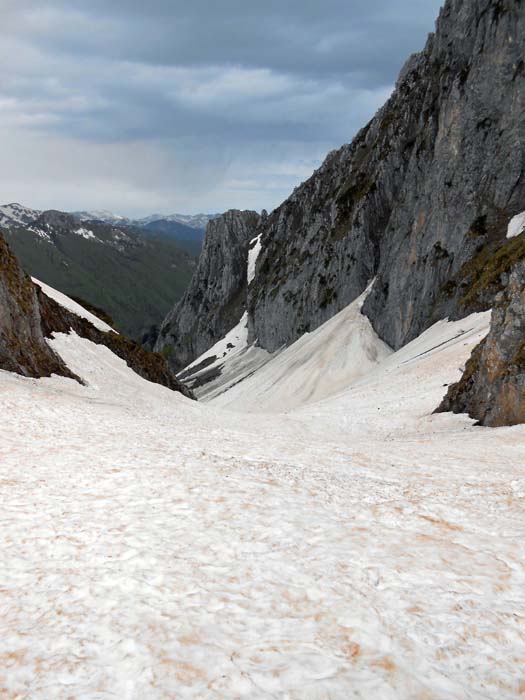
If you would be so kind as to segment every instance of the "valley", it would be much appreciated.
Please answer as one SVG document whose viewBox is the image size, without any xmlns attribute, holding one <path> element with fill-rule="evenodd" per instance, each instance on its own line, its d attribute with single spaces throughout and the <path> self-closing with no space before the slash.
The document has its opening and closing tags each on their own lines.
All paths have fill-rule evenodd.
<svg viewBox="0 0 525 700">
<path fill-rule="evenodd" d="M 38 132 L 53 146 L 53 163 L 45 162 L 44 196 L 59 191 L 72 212 L 7 204 L 0 208 L 0 700 L 517 700 L 525 696 L 525 7 L 523 0 L 445 0 L 434 30 L 392 82 L 391 67 L 420 35 L 430 3 L 251 3 L 217 8 L 184 3 L 78 3 L 72 12 L 50 0 L 49 14 L 9 8 L 8 34 L 23 26 L 27 66 L 57 43 L 59 50 L 20 118 L 33 146 Z M 71 152 L 87 148 L 90 156 L 66 187 L 46 176 L 63 154 L 61 178 L 70 177 Z M 25 82 L 14 76 L 0 113 L 15 113 Z M 17 158 L 11 164 L 9 191 L 31 193 L 32 167 L 21 185 Z M 349 143 L 328 148 L 342 118 Z M 76 67 L 75 90 L 67 89 L 64 55 Z M 286 186 L 286 195 L 269 211 L 259 206 Z M 149 210 L 208 211 L 218 214 L 142 214 Z M 55 16 L 65 21 L 52 41 Z M 67 122 L 73 132 L 55 140 Z M 355 114 L 368 116 L 353 131 Z"/>
<path fill-rule="evenodd" d="M 0 206 L 0 229 L 28 273 L 71 296 L 76 297 L 108 313 L 118 329 L 135 338 L 140 338 L 161 322 L 175 300 L 183 294 L 191 278 L 200 247 L 201 229 L 194 229 L 174 222 L 175 230 L 160 231 L 100 220 L 82 220 L 70 214 L 54 211 L 42 212 L 17 205 Z"/>
</svg>

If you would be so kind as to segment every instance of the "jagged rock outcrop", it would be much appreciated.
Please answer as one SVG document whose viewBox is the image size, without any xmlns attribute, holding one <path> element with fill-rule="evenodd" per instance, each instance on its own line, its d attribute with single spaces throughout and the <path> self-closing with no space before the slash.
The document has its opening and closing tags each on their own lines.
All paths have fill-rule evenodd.
<svg viewBox="0 0 525 700">
<path fill-rule="evenodd" d="M 524 60 L 525 4 L 522 0 L 447 0 L 438 21 L 436 34 L 430 36 L 423 52 L 412 57 L 403 68 L 392 97 L 352 143 L 329 155 L 322 167 L 262 224 L 262 249 L 248 297 L 250 339 L 270 351 L 292 342 L 309 330 L 313 330 L 357 297 L 372 277 L 378 277 L 363 309 L 381 338 L 397 349 L 444 316 L 461 317 L 475 308 L 488 308 L 493 297 L 467 298 L 472 262 L 503 244 L 508 219 L 522 209 L 525 198 L 525 78 Z"/>
<path fill-rule="evenodd" d="M 513 425 L 525 422 L 525 234 L 521 235 L 522 260 L 517 263 L 508 276 L 504 290 L 497 295 L 488 336 L 475 348 L 460 381 L 451 387 L 437 412 L 452 411 L 456 413 L 467 413 L 483 425 L 492 426 Z"/>
<path fill-rule="evenodd" d="M 54 374 L 72 378 L 76 378 L 47 344 L 42 331 L 40 310 L 35 286 L 27 275 L 23 272 L 4 239 L 0 235 L 0 369 L 6 370 L 30 377 L 42 377 Z"/>
<path fill-rule="evenodd" d="M 231 210 L 220 217 L 209 222 L 199 262 L 186 293 L 162 324 L 154 349 L 164 354 L 173 369 L 180 370 L 203 353 L 237 324 L 243 314 L 245 306 L 247 281 L 247 260 L 249 244 L 255 235 L 260 216 L 256 212 Z"/>
</svg>

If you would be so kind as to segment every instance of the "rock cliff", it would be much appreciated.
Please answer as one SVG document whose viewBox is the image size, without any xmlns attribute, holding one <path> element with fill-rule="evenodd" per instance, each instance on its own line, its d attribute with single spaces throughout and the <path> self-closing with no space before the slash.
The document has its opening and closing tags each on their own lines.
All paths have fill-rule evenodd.
<svg viewBox="0 0 525 700">
<path fill-rule="evenodd" d="M 163 353 L 174 370 L 182 369 L 212 346 L 237 324 L 245 309 L 247 278 L 247 260 L 250 241 L 254 238 L 260 217 L 256 212 L 232 210 L 209 222 L 200 258 L 188 289 L 181 300 L 163 322 L 155 346 L 156 351 Z"/>
<path fill-rule="evenodd" d="M 41 317 L 36 288 L 29 277 L 23 272 L 4 239 L 0 235 L 0 369 L 18 373 L 30 377 L 41 377 L 53 374 L 74 378 L 64 363 L 51 349 L 46 343 L 41 325 Z"/>
<path fill-rule="evenodd" d="M 330 154 L 319 170 L 270 215 L 262 229 L 262 250 L 249 293 L 250 338 L 269 351 L 291 343 L 306 331 L 313 330 L 356 298 L 374 275 L 378 278 L 363 310 L 382 339 L 397 349 L 438 319 L 447 316 L 461 317 L 472 309 L 465 301 L 465 268 L 486 248 L 503 241 L 508 220 L 524 207 L 525 77 L 524 66 L 525 4 L 519 0 L 448 0 L 440 15 L 435 34 L 431 34 L 423 51 L 411 57 L 401 72 L 393 96 L 351 143 Z M 483 299 L 485 309 L 492 299 Z"/>
</svg>

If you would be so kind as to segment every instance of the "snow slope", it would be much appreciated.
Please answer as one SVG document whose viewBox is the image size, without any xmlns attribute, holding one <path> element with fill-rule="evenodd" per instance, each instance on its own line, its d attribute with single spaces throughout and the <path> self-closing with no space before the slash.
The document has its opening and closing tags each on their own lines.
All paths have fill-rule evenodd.
<svg viewBox="0 0 525 700">
<path fill-rule="evenodd" d="M 187 370 L 197 367 L 206 357 L 210 358 L 214 357 L 216 358 L 212 364 L 207 367 L 214 367 L 220 365 L 223 361 L 247 347 L 248 330 L 247 327 L 247 313 L 245 312 L 236 326 L 232 329 L 220 340 L 201 356 L 188 365 Z"/>
<path fill-rule="evenodd" d="M 73 335 L 58 335 L 51 344 L 88 383 L 87 387 L 63 378 L 33 380 L 0 371 L 1 446 L 0 462 L 0 697 L 32 700 L 231 700 L 236 698 L 298 700 L 503 700 L 522 697 L 525 687 L 525 427 L 477 429 L 467 417 L 431 413 L 488 326 L 488 313 L 452 324 L 440 323 L 401 351 L 390 355 L 341 394 L 287 413 L 244 415 L 193 402 L 140 378 L 107 349 Z"/>
<path fill-rule="evenodd" d="M 207 401 L 227 390 L 263 366 L 272 357 L 268 352 L 253 345 L 248 345 L 248 313 L 244 313 L 237 325 L 226 334 L 226 336 L 195 360 L 179 374 L 179 378 L 190 386 L 199 400 Z M 198 385 L 200 380 L 212 371 L 214 379 L 208 380 L 202 385 Z M 198 384 L 194 388 L 193 384 L 196 380 Z"/>
<path fill-rule="evenodd" d="M 282 411 L 325 398 L 349 386 L 359 377 L 369 372 L 393 351 L 378 338 L 367 318 L 360 312 L 368 291 L 367 289 L 359 298 L 312 333 L 306 333 L 292 345 L 274 356 L 252 376 L 237 384 L 231 389 L 213 399 L 215 405 L 246 411 Z"/>
<path fill-rule="evenodd" d="M 38 285 L 46 295 L 68 310 L 89 321 L 98 329 L 104 332 L 112 331 L 116 332 L 106 323 L 64 294 L 37 279 L 33 277 L 32 279 L 34 283 Z"/>
<path fill-rule="evenodd" d="M 256 263 L 260 253 L 262 245 L 261 238 L 262 234 L 260 234 L 250 242 L 250 248 L 248 254 L 247 277 L 247 281 L 248 285 L 252 282 L 255 276 L 256 267 Z"/>
</svg>

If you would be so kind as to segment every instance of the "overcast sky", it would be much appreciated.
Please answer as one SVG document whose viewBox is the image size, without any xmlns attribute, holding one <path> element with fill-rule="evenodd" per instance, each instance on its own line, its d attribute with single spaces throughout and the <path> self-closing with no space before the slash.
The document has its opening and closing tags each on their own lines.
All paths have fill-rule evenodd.
<svg viewBox="0 0 525 700">
<path fill-rule="evenodd" d="M 123 214 L 216 212 L 232 208 L 273 209 L 318 166 L 329 150 L 349 141 L 388 97 L 405 58 L 423 46 L 440 8 L 441 0 L 122 0 L 0 0 L 0 150 L 0 203 L 15 201 L 37 208 L 82 209 L 104 208 Z"/>
</svg>

